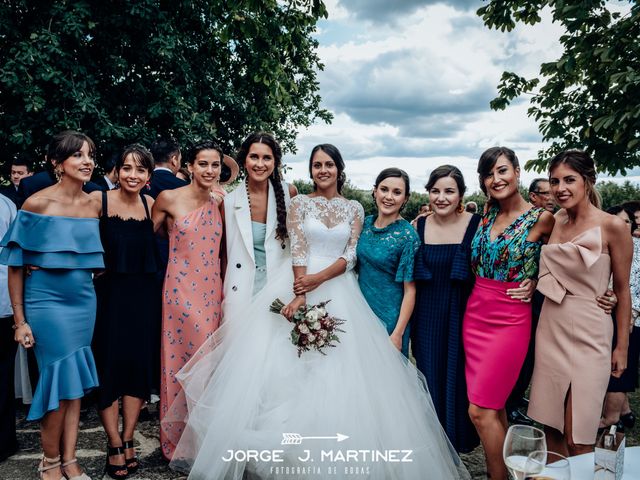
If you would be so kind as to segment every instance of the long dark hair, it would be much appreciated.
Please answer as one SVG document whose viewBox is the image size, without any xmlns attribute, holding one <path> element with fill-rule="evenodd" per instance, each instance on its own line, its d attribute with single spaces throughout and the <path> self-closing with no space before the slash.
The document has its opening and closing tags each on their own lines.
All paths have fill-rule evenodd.
<svg viewBox="0 0 640 480">
<path fill-rule="evenodd" d="M 205 150 L 215 150 L 219 155 L 220 162 L 222 166 L 224 155 L 222 148 L 216 142 L 209 140 L 195 144 L 191 147 L 188 152 L 186 160 L 188 164 L 193 165 L 198 153 Z"/>
<path fill-rule="evenodd" d="M 406 205 L 409 199 L 411 193 L 410 190 L 410 180 L 408 174 L 404 170 L 394 167 L 388 167 L 390 168 L 383 169 L 378 175 L 373 186 L 376 190 L 381 182 L 388 178 L 399 178 L 403 180 L 405 187 L 405 199 L 399 211 L 402 211 Z M 375 195 L 371 194 L 373 195 L 375 201 Z"/>
<path fill-rule="evenodd" d="M 344 172 L 345 168 L 345 163 L 338 148 L 331 144 L 322 144 L 315 146 L 311 152 L 309 162 L 309 172 L 312 179 L 312 165 L 314 156 L 318 151 L 322 151 L 328 155 L 334 162 L 338 171 L 337 187 L 338 193 L 342 193 L 342 188 L 346 181 L 346 176 Z M 318 188 L 314 181 L 314 191 Z"/>
<path fill-rule="evenodd" d="M 81 149 L 84 143 L 87 142 L 89 149 L 89 156 L 95 159 L 95 154 L 96 148 L 94 142 L 86 134 L 71 130 L 67 130 L 54 135 L 47 149 L 47 168 L 53 171 L 53 165 L 50 161 L 54 161 L 59 164 Z"/>
<path fill-rule="evenodd" d="M 488 211 L 496 202 L 489 194 L 484 183 L 484 179 L 488 177 L 500 156 L 504 156 L 510 162 L 514 169 L 519 168 L 519 161 L 514 151 L 506 147 L 492 147 L 484 151 L 481 156 L 478 163 L 477 171 L 479 178 L 480 187 L 483 193 L 487 196 L 488 200 L 485 206 L 485 211 Z"/>
<path fill-rule="evenodd" d="M 558 166 L 563 163 L 567 165 L 572 169 L 582 176 L 585 183 L 586 192 L 590 202 L 598 208 L 601 208 L 601 201 L 600 196 L 595 187 L 596 179 L 596 172 L 595 163 L 588 153 L 580 150 L 566 150 L 556 155 L 549 163 L 549 175 Z"/>
<path fill-rule="evenodd" d="M 122 154 L 116 158 L 115 165 L 116 171 L 120 171 L 128 155 L 132 155 L 135 164 L 147 170 L 152 175 L 154 168 L 154 162 L 152 154 L 143 146 L 139 144 L 131 144 L 125 148 Z"/>
<path fill-rule="evenodd" d="M 432 171 L 426 184 L 425 187 L 428 193 L 438 180 L 442 178 L 449 177 L 453 178 L 459 191 L 461 201 L 466 191 L 466 187 L 463 175 L 459 168 L 452 165 L 442 165 Z"/>
<path fill-rule="evenodd" d="M 286 223 L 286 204 L 284 191 L 280 174 L 282 155 L 282 149 L 271 133 L 262 132 L 253 132 L 243 142 L 238 151 L 236 160 L 239 166 L 246 172 L 245 162 L 251 145 L 258 143 L 266 145 L 271 149 L 275 162 L 274 170 L 269 177 L 270 182 L 274 191 L 276 202 L 277 221 L 276 232 L 276 239 L 283 241 L 288 238 Z"/>
</svg>

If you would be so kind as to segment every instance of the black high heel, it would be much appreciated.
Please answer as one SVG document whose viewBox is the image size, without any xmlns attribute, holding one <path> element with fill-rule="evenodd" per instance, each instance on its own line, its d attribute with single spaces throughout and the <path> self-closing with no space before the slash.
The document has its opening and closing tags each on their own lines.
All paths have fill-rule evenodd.
<svg viewBox="0 0 640 480">
<path fill-rule="evenodd" d="M 626 428 L 631 429 L 634 427 L 636 421 L 636 417 L 632 411 L 628 413 L 620 416 L 620 420 L 621 422 Z"/>
<path fill-rule="evenodd" d="M 138 456 L 134 454 L 134 456 L 130 458 L 126 458 L 125 454 L 125 460 L 128 471 L 130 475 L 136 473 L 139 468 L 139 460 Z M 127 441 L 123 441 L 123 449 L 125 450 L 130 449 L 134 449 L 133 439 Z"/>
<path fill-rule="evenodd" d="M 112 447 L 107 444 L 107 454 L 105 466 L 105 472 L 113 479 L 117 480 L 121 480 L 126 479 L 129 475 L 129 471 L 126 464 L 120 465 L 114 465 L 109 462 L 109 458 L 112 456 L 124 455 L 124 447 Z M 123 471 L 126 473 L 117 473 Z"/>
</svg>

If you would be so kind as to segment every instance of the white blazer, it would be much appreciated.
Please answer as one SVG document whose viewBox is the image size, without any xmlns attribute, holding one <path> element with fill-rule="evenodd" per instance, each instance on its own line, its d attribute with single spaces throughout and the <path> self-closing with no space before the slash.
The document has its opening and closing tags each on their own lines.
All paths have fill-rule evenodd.
<svg viewBox="0 0 640 480">
<path fill-rule="evenodd" d="M 227 262 L 227 268 L 223 288 L 224 294 L 223 311 L 225 316 L 231 315 L 234 307 L 246 305 L 252 298 L 256 266 L 255 262 L 250 211 L 246 190 L 245 180 L 235 189 L 224 197 Z M 271 272 L 274 267 L 286 262 L 291 263 L 290 245 L 288 238 L 284 243 L 275 238 L 277 223 L 277 210 L 275 194 L 269 182 L 265 240 L 267 283 Z M 288 183 L 282 182 L 285 199 L 285 204 L 288 210 L 290 202 Z"/>
</svg>

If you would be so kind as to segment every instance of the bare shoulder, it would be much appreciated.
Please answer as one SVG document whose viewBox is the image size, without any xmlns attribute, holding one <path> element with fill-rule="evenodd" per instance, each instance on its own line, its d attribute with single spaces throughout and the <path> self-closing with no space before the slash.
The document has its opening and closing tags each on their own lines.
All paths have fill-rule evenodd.
<svg viewBox="0 0 640 480">
<path fill-rule="evenodd" d="M 172 202 L 176 197 L 176 190 L 178 190 L 179 189 L 175 189 L 171 190 L 164 190 L 160 192 L 155 201 L 156 205 L 161 206 L 165 205 Z"/>
<path fill-rule="evenodd" d="M 143 196 L 149 208 L 152 208 L 155 202 L 155 199 L 149 195 L 145 194 L 143 194 Z"/>
<path fill-rule="evenodd" d="M 90 199 L 95 200 L 93 199 L 101 200 L 103 191 L 101 190 L 94 190 L 88 194 Z M 107 195 L 109 195 L 109 192 L 107 192 Z"/>
<path fill-rule="evenodd" d="M 554 226 L 556 220 L 553 214 L 545 210 L 539 217 L 538 223 L 543 231 L 547 233 L 550 233 Z"/>
<path fill-rule="evenodd" d="M 291 183 L 288 184 L 289 195 L 291 199 L 297 195 L 298 195 L 298 191 L 295 185 Z"/>
<path fill-rule="evenodd" d="M 629 225 L 616 215 L 612 215 L 605 212 L 601 212 L 600 215 L 602 219 L 602 227 L 605 232 L 609 235 L 614 238 L 619 235 L 629 235 Z"/>
<path fill-rule="evenodd" d="M 42 195 L 34 194 L 26 199 L 21 208 L 23 210 L 28 211 L 34 213 L 43 214 L 50 202 L 50 199 Z"/>
</svg>

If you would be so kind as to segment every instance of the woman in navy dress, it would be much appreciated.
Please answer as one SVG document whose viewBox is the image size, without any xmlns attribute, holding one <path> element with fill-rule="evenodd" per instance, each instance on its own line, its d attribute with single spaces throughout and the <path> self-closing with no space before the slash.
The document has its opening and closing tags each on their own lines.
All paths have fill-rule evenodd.
<svg viewBox="0 0 640 480">
<path fill-rule="evenodd" d="M 100 204 L 82 191 L 83 184 L 90 180 L 94 165 L 94 142 L 79 132 L 66 131 L 55 136 L 49 146 L 47 156 L 55 165 L 57 183 L 36 193 L 27 199 L 13 224 L 2 241 L 3 248 L 0 260 L 9 266 L 9 290 L 14 311 L 15 339 L 26 348 L 34 347 L 40 373 L 28 420 L 41 420 L 41 438 L 44 455 L 39 467 L 40 477 L 46 480 L 89 480 L 77 463 L 76 453 L 81 397 L 99 384 L 93 355 L 90 347 L 96 315 L 96 298 L 92 280 L 92 270 L 103 267 L 103 253 L 99 231 Z"/>
<path fill-rule="evenodd" d="M 468 402 L 464 370 L 465 361 L 462 345 L 462 319 L 473 284 L 473 276 L 470 270 L 470 249 L 471 241 L 479 223 L 480 217 L 464 211 L 462 200 L 466 188 L 463 176 L 459 169 L 449 164 L 436 168 L 431 174 L 426 187 L 429 197 L 432 215 L 420 217 L 417 224 L 421 244 L 416 255 L 414 275 L 417 287 L 416 307 L 411 323 L 412 350 L 417 366 L 425 375 L 434 405 L 441 423 L 455 449 L 460 452 L 471 452 L 479 443 L 478 436 L 468 416 Z"/>
<path fill-rule="evenodd" d="M 410 193 L 410 184 L 408 174 L 399 168 L 387 168 L 378 175 L 375 184 L 373 194 L 379 214 L 366 217 L 357 247 L 358 269 L 359 273 L 358 282 L 361 290 L 370 307 L 382 321 L 390 336 L 391 341 L 404 355 L 408 357 L 409 339 L 409 330 L 408 326 L 415 304 L 415 285 L 413 281 L 413 269 L 415 253 L 419 245 L 419 240 L 411 224 L 400 216 L 401 211 L 408 201 Z"/>
<path fill-rule="evenodd" d="M 140 193 L 150 178 L 153 167 L 153 159 L 150 152 L 140 145 L 130 145 L 115 163 L 119 187 L 108 192 L 100 191 L 91 193 L 102 204 L 100 231 L 105 253 L 105 272 L 94 280 L 98 306 L 93 346 L 100 383 L 97 393 L 98 410 L 108 439 L 106 469 L 108 475 L 115 479 L 125 478 L 138 470 L 138 463 L 133 446 L 133 436 L 141 408 L 150 395 L 154 377 L 154 336 L 150 333 L 160 328 L 161 311 L 156 308 L 154 282 L 157 269 L 153 223 L 150 217 L 150 210 L 154 202 L 152 197 Z M 119 399 L 122 399 L 122 435 L 118 431 L 119 415 Z"/>
</svg>

